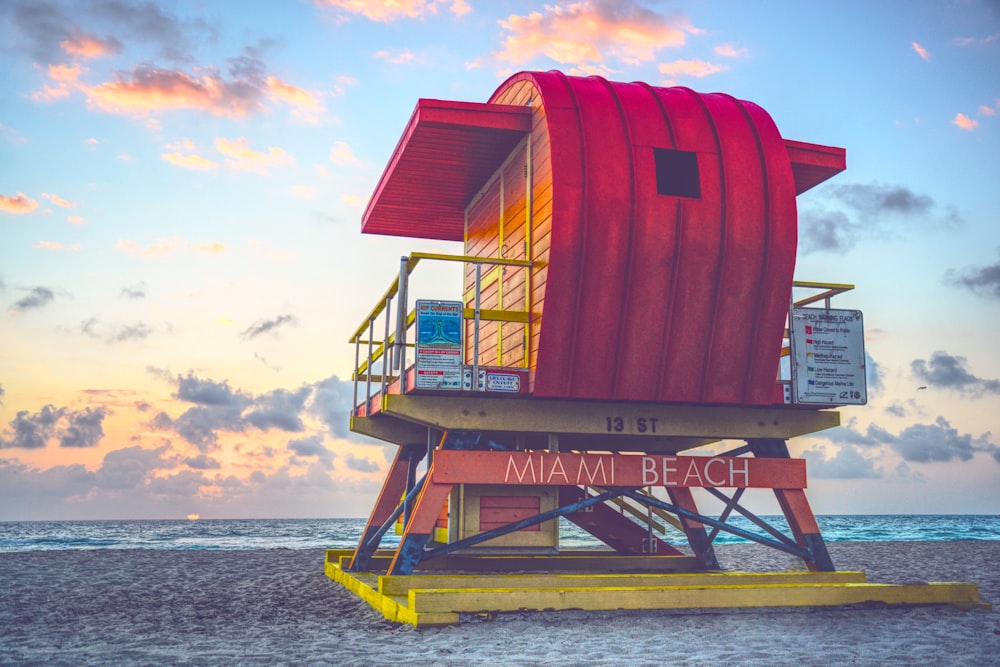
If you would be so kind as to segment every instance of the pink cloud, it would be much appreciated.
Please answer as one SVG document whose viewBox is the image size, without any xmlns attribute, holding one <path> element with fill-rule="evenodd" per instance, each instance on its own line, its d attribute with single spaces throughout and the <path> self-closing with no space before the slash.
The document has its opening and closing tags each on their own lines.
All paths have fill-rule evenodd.
<svg viewBox="0 0 1000 667">
<path fill-rule="evenodd" d="M 120 52 L 122 48 L 121 42 L 111 37 L 102 39 L 87 33 L 76 32 L 67 39 L 61 42 L 60 46 L 67 54 L 82 58 L 96 58 L 108 55 L 114 55 Z"/>
<path fill-rule="evenodd" d="M 437 14 L 439 8 L 447 6 L 449 10 L 457 16 L 461 16 L 472 11 L 465 0 L 453 0 L 449 3 L 445 0 L 316 0 L 317 5 L 337 8 L 349 13 L 363 16 L 371 21 L 384 22 L 390 22 L 405 18 L 417 18 L 430 14 Z"/>
<path fill-rule="evenodd" d="M 737 48 L 733 45 L 728 43 L 718 45 L 714 48 L 714 52 L 718 55 L 724 57 L 742 57 L 748 54 L 748 48 Z"/>
<path fill-rule="evenodd" d="M 608 3 L 584 0 L 566 5 L 546 5 L 543 12 L 536 11 L 525 15 L 512 15 L 499 22 L 506 33 L 501 51 L 494 53 L 494 57 L 501 61 L 519 65 L 542 55 L 559 63 L 581 65 L 588 63 L 602 63 L 612 56 L 630 64 L 653 60 L 657 52 L 665 48 L 680 47 L 686 42 L 686 35 L 702 32 L 693 26 L 679 13 L 667 18 L 631 1 Z"/>
<path fill-rule="evenodd" d="M 693 59 L 689 60 L 679 60 L 668 63 L 664 63 L 659 66 L 659 71 L 671 79 L 667 82 L 672 84 L 675 77 L 692 77 L 699 78 L 711 75 L 726 70 L 725 66 L 715 64 L 699 59 Z"/>
<path fill-rule="evenodd" d="M 992 107 L 985 105 L 981 105 L 978 110 L 980 114 L 987 116 L 994 116 L 996 113 L 996 109 Z"/>
<path fill-rule="evenodd" d="M 13 196 L 0 195 L 0 211 L 13 214 L 25 214 L 34 211 L 38 206 L 38 202 L 19 191 L 18 194 Z"/>
<path fill-rule="evenodd" d="M 73 208 L 77 205 L 75 203 L 67 200 L 57 195 L 47 193 L 43 193 L 42 196 L 50 201 L 54 204 L 61 207 L 68 208 Z"/>
<path fill-rule="evenodd" d="M 916 42 L 911 43 L 913 49 L 919 56 L 919 57 L 925 61 L 929 61 L 931 58 L 931 53 L 925 48 Z"/>
<path fill-rule="evenodd" d="M 967 131 L 972 131 L 979 125 L 978 121 L 972 119 L 961 113 L 957 113 L 955 117 L 952 121 L 952 123 L 961 129 Z"/>
<path fill-rule="evenodd" d="M 181 71 L 163 70 L 145 66 L 138 66 L 128 75 L 119 74 L 116 80 L 84 89 L 92 106 L 104 111 L 114 113 L 144 113 L 152 111 L 189 109 L 209 112 L 213 115 L 231 117 L 241 117 L 262 109 L 261 91 L 245 81 L 238 80 L 226 81 L 216 73 L 210 71 L 196 77 Z"/>
<path fill-rule="evenodd" d="M 313 94 L 303 89 L 282 81 L 277 78 L 273 77 L 267 77 L 266 82 L 268 90 L 274 97 L 286 103 L 297 106 L 309 108 L 317 108 L 321 106 L 319 102 Z"/>
</svg>

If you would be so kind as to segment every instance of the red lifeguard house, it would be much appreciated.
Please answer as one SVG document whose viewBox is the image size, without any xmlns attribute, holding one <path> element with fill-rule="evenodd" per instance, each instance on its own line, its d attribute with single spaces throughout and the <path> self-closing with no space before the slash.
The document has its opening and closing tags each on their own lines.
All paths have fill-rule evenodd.
<svg viewBox="0 0 1000 667">
<path fill-rule="evenodd" d="M 838 406 L 866 401 L 860 312 L 831 310 L 830 299 L 852 285 L 793 282 L 797 240 L 796 196 L 845 169 L 845 150 L 784 139 L 763 108 L 727 95 L 526 71 L 506 80 L 486 104 L 420 99 L 361 220 L 364 233 L 464 242 L 463 255 L 415 253 L 401 259 L 399 275 L 352 336 L 357 356 L 352 431 L 400 445 L 356 550 L 331 554 L 327 571 L 397 620 L 450 623 L 465 602 L 418 608 L 392 597 L 390 580 L 424 572 L 486 571 L 701 572 L 720 570 L 712 541 L 725 530 L 799 557 L 808 570 L 847 582 L 853 573 L 836 573 L 806 497 L 806 461 L 789 457 L 786 439 L 839 425 Z M 454 300 L 428 301 L 408 293 L 411 273 L 426 261 L 462 262 L 465 282 Z M 568 554 L 559 547 L 558 517 L 574 523 L 608 546 L 604 552 Z M 775 528 L 740 504 L 747 489 L 773 491 L 788 528 Z M 694 489 L 703 489 L 725 505 L 720 516 L 699 511 Z M 380 550 L 383 536 L 395 527 L 402 531 L 397 548 Z M 552 608 L 535 583 L 533 603 L 517 599 L 528 608 Z M 729 523 L 737 513 L 765 531 L 761 535 Z M 731 439 L 742 442 L 722 453 L 696 455 Z M 388 579 L 366 584 L 358 576 L 380 572 Z"/>
</svg>

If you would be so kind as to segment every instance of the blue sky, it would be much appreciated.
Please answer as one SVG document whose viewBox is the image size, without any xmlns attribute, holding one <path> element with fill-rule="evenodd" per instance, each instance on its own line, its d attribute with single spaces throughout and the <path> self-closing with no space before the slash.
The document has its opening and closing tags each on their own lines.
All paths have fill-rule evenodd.
<svg viewBox="0 0 1000 667">
<path fill-rule="evenodd" d="M 400 255 L 415 250 L 461 251 L 460 245 L 360 235 L 360 216 L 418 97 L 484 102 L 507 75 L 530 68 L 724 92 L 763 105 L 786 138 L 847 148 L 847 171 L 799 198 L 800 241 L 796 278 L 858 285 L 834 304 L 864 311 L 870 370 L 869 405 L 844 409 L 842 428 L 789 443 L 794 455 L 809 459 L 811 501 L 817 513 L 1000 512 L 1000 225 L 996 185 L 1000 162 L 1000 10 L 994 2 L 495 2 L 465 1 L 167 2 L 6 0 L 0 7 L 0 401 L 0 519 L 220 516 L 362 516 L 372 504 L 393 448 L 365 442 L 346 431 L 354 348 L 345 342 L 392 279 Z M 457 297 L 461 286 L 439 279 L 427 288 Z"/>
</svg>

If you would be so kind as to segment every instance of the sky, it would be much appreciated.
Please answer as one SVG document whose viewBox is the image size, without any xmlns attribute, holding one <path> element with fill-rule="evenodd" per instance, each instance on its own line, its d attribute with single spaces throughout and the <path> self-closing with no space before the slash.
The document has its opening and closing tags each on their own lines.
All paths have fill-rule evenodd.
<svg viewBox="0 0 1000 667">
<path fill-rule="evenodd" d="M 787 2 L 588 0 L 573 3 L 467 0 L 291 0 L 284 2 L 121 0 L 3 0 L 0 4 L 0 393 L 0 520 L 91 519 L 362 517 L 373 504 L 395 447 L 353 435 L 348 428 L 355 351 L 348 339 L 392 281 L 400 256 L 416 250 L 461 254 L 461 244 L 360 235 L 360 216 L 419 97 L 484 102 L 506 77 L 521 70 L 550 70 L 730 94 L 766 108 L 786 138 L 846 148 L 848 170 L 799 197 L 799 248 L 795 279 L 855 284 L 832 305 L 864 311 L 869 404 L 842 408 L 842 427 L 788 442 L 792 455 L 808 460 L 810 501 L 816 514 L 1000 513 L 1000 158 L 1000 6 L 991 0 Z M 460 298 L 460 279 L 442 273 L 410 296 Z M 746 503 L 758 511 L 773 509 L 766 497 Z"/>
</svg>

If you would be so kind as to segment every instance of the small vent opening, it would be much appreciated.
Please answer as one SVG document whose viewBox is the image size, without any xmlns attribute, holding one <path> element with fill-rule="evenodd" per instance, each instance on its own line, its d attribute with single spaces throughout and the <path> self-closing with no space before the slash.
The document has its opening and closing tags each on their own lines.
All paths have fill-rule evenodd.
<svg viewBox="0 0 1000 667">
<path fill-rule="evenodd" d="M 657 193 L 663 195 L 696 198 L 701 198 L 700 183 L 697 159 L 697 153 L 670 149 L 654 148 L 654 154 L 656 173 Z"/>
</svg>

